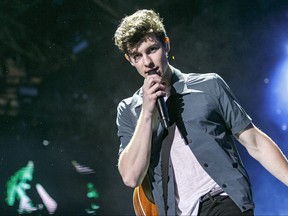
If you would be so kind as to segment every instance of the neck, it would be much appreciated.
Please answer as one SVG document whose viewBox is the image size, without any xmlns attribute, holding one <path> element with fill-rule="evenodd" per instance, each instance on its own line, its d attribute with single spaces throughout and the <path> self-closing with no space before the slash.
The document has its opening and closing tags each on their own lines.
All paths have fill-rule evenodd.
<svg viewBox="0 0 288 216">
<path fill-rule="evenodd" d="M 170 87 L 171 83 L 172 69 L 170 65 L 168 64 L 167 70 L 166 71 L 164 75 L 162 80 L 164 81 L 162 82 L 165 82 L 167 88 Z"/>
<path fill-rule="evenodd" d="M 168 63 L 168 65 L 167 69 L 163 78 L 163 82 L 165 82 L 166 86 L 165 90 L 166 92 L 166 96 L 169 96 L 170 95 L 171 85 L 171 78 L 173 71 L 172 73 L 172 69 L 170 65 Z"/>
</svg>

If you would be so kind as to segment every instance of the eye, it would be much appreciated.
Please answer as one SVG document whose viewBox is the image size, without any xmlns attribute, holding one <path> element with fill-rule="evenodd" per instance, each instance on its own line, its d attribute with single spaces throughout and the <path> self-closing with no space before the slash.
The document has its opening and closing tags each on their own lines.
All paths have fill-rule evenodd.
<svg viewBox="0 0 288 216">
<path fill-rule="evenodd" d="M 158 50 L 158 47 L 151 47 L 150 50 L 150 52 L 154 52 L 154 51 Z"/>
<path fill-rule="evenodd" d="M 157 45 L 150 47 L 148 51 L 148 54 L 156 52 L 159 48 L 159 46 L 155 46 Z"/>
<path fill-rule="evenodd" d="M 133 54 L 132 57 L 135 62 L 137 62 L 141 57 L 141 55 L 136 53 L 137 54 Z"/>
</svg>

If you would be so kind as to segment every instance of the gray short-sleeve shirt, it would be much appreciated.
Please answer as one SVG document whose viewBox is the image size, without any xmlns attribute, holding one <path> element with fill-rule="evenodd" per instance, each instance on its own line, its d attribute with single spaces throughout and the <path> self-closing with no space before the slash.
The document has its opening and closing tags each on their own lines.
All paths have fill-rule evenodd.
<svg viewBox="0 0 288 216">
<path fill-rule="evenodd" d="M 240 158 L 232 138 L 233 135 L 243 130 L 252 123 L 251 119 L 237 101 L 233 93 L 223 79 L 218 75 L 214 73 L 204 74 L 195 74 L 197 73 L 184 74 L 172 67 L 171 90 L 171 95 L 166 101 L 170 117 L 177 125 L 187 144 L 201 165 L 205 170 L 225 191 L 238 206 L 243 211 L 253 208 L 253 204 L 249 178 Z M 134 132 L 142 107 L 142 92 L 140 88 L 132 97 L 125 99 L 119 103 L 117 111 L 117 117 L 118 135 L 120 139 L 119 155 L 128 144 Z M 161 137 L 163 130 L 160 124 L 158 129 L 153 132 L 152 145 L 151 160 L 148 173 L 154 199 L 159 214 L 164 213 L 163 195 L 162 186 L 162 178 L 160 165 Z M 175 202 L 173 180 L 173 171 L 170 166 L 169 170 L 168 195 L 168 214 L 175 214 Z"/>
</svg>

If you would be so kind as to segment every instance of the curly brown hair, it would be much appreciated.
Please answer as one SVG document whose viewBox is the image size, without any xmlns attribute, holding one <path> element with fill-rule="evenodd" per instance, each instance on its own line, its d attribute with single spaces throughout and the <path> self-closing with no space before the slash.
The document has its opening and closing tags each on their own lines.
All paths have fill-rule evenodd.
<svg viewBox="0 0 288 216">
<path fill-rule="evenodd" d="M 122 51 L 126 53 L 128 52 L 128 49 L 136 47 L 140 43 L 144 40 L 145 36 L 151 33 L 154 33 L 158 40 L 164 45 L 165 43 L 166 31 L 163 24 L 163 20 L 155 11 L 151 10 L 144 9 L 136 11 L 134 14 L 123 18 L 115 33 L 114 38 L 115 45 Z"/>
</svg>

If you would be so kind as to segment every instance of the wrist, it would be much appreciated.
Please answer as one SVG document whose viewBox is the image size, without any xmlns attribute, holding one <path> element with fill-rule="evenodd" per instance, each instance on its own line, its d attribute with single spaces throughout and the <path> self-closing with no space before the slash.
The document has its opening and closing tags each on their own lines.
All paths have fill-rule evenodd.
<svg viewBox="0 0 288 216">
<path fill-rule="evenodd" d="M 151 118 L 151 121 L 153 117 L 153 113 L 148 111 L 145 111 L 143 108 L 140 114 L 140 118 L 144 119 L 145 120 L 150 120 Z"/>
</svg>

